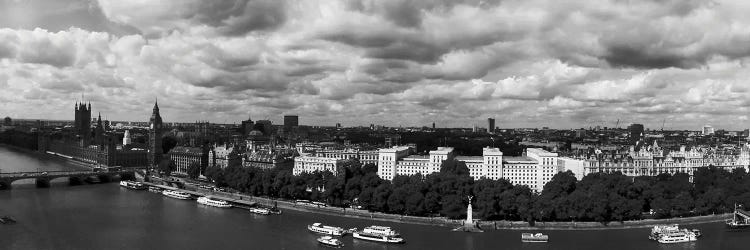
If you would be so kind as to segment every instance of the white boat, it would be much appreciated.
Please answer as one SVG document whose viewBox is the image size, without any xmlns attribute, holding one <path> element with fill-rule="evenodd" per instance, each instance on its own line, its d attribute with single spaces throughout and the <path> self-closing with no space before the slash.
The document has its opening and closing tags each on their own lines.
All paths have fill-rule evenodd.
<svg viewBox="0 0 750 250">
<path fill-rule="evenodd" d="M 529 233 L 522 233 L 522 242 L 548 242 L 549 238 L 549 236 L 541 233 L 535 233 L 537 234 Z"/>
<path fill-rule="evenodd" d="M 353 237 L 359 239 L 379 242 L 390 243 L 405 243 L 404 239 L 395 231 L 389 227 L 381 226 L 369 226 L 360 231 L 353 232 Z"/>
<path fill-rule="evenodd" d="M 319 243 L 327 246 L 339 248 L 344 246 L 343 242 L 340 240 L 336 238 L 334 238 L 330 236 L 323 236 L 317 239 L 317 240 Z"/>
<path fill-rule="evenodd" d="M 190 194 L 184 193 L 184 192 L 169 190 L 165 190 L 161 193 L 164 195 L 173 198 L 186 200 L 191 198 Z"/>
<path fill-rule="evenodd" d="M 264 215 L 269 215 L 271 213 L 270 210 L 263 208 L 250 208 L 249 211 L 253 213 Z"/>
<path fill-rule="evenodd" d="M 148 190 L 149 192 L 160 193 L 163 191 L 161 188 L 153 186 L 149 187 Z"/>
<path fill-rule="evenodd" d="M 147 188 L 143 183 L 139 182 L 124 180 L 122 181 L 120 181 L 119 185 L 130 189 L 141 190 L 143 190 Z"/>
<path fill-rule="evenodd" d="M 210 198 L 211 197 L 207 197 L 203 196 L 205 197 L 199 197 L 197 200 L 198 203 L 205 205 L 217 207 L 222 208 L 229 208 L 233 206 L 226 201 Z"/>
<path fill-rule="evenodd" d="M 321 223 L 315 223 L 307 226 L 308 230 L 315 233 L 336 236 L 343 236 L 346 232 L 343 228 L 339 227 L 330 226 L 324 225 Z"/>
<path fill-rule="evenodd" d="M 684 229 L 677 232 L 673 232 L 662 234 L 657 241 L 664 244 L 680 243 L 693 241 L 697 241 L 697 237 L 696 234 L 689 230 L 685 229 Z"/>
<path fill-rule="evenodd" d="M 649 236 L 649 239 L 654 240 L 658 240 L 662 235 L 670 233 L 678 232 L 680 231 L 679 226 L 678 224 L 665 224 L 661 225 L 656 225 L 652 228 L 651 233 Z"/>
</svg>

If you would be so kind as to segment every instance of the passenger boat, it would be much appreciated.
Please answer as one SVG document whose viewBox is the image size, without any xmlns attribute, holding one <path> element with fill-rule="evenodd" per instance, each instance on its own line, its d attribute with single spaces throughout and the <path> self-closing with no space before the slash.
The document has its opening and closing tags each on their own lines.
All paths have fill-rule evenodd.
<svg viewBox="0 0 750 250">
<path fill-rule="evenodd" d="M 330 226 L 324 225 L 321 223 L 313 223 L 312 225 L 308 225 L 307 227 L 309 231 L 320 234 L 323 234 L 335 236 L 343 236 L 346 232 L 343 228 L 339 227 Z"/>
<path fill-rule="evenodd" d="M 331 236 L 322 236 L 317 239 L 318 242 L 323 245 L 338 248 L 343 247 L 344 245 L 342 241 L 338 239 Z"/>
<path fill-rule="evenodd" d="M 541 233 L 535 233 L 537 234 L 529 233 L 522 233 L 522 242 L 548 242 L 549 238 L 549 236 Z"/>
<path fill-rule="evenodd" d="M 199 197 L 196 201 L 200 204 L 217 207 L 222 208 L 229 208 L 233 206 L 227 202 L 223 200 L 213 199 L 209 197 L 203 196 L 205 197 Z"/>
<path fill-rule="evenodd" d="M 702 235 L 701 231 L 698 229 L 691 229 L 690 231 L 695 234 L 696 237 L 701 237 Z"/>
<path fill-rule="evenodd" d="M 697 237 L 693 232 L 686 229 L 684 229 L 676 232 L 672 232 L 663 234 L 657 240 L 659 243 L 668 244 L 688 242 L 693 241 L 697 241 Z"/>
<path fill-rule="evenodd" d="M 148 191 L 156 193 L 161 193 L 163 190 L 161 188 L 153 186 L 152 186 L 148 188 Z"/>
<path fill-rule="evenodd" d="M 353 237 L 359 239 L 371 241 L 381 242 L 388 243 L 405 243 L 404 239 L 399 235 L 399 233 L 393 230 L 389 227 L 381 226 L 369 226 L 360 231 L 353 232 Z"/>
<path fill-rule="evenodd" d="M 726 220 L 726 228 L 729 230 L 745 230 L 750 229 L 750 213 L 740 208 L 742 206 L 737 206 L 735 203 L 735 210 L 733 214 L 732 219 Z"/>
<path fill-rule="evenodd" d="M 143 190 L 147 188 L 143 183 L 139 182 L 124 180 L 122 182 L 121 180 L 119 185 L 130 189 L 139 190 Z"/>
<path fill-rule="evenodd" d="M 161 193 L 164 195 L 173 198 L 186 200 L 191 198 L 190 194 L 184 193 L 184 192 L 169 190 L 165 190 Z"/>
<path fill-rule="evenodd" d="M 680 231 L 679 226 L 678 224 L 665 224 L 661 225 L 656 225 L 653 227 L 649 236 L 649 239 L 653 240 L 657 240 L 664 234 L 676 232 Z"/>
<path fill-rule="evenodd" d="M 271 212 L 267 209 L 263 208 L 250 208 L 249 211 L 253 213 L 264 215 L 269 215 L 270 213 Z"/>
</svg>

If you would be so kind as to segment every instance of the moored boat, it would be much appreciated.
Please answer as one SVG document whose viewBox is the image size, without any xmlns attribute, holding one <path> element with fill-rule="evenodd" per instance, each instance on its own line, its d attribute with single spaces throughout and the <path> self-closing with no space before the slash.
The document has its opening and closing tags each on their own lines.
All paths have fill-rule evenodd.
<svg viewBox="0 0 750 250">
<path fill-rule="evenodd" d="M 143 183 L 134 181 L 122 180 L 124 181 L 120 181 L 119 185 L 130 189 L 139 190 L 143 190 L 147 188 Z"/>
<path fill-rule="evenodd" d="M 233 206 L 227 202 L 223 200 L 214 199 L 210 197 L 205 196 L 203 197 L 199 197 L 196 201 L 200 204 L 217 207 L 222 208 L 229 208 Z"/>
<path fill-rule="evenodd" d="M 663 235 L 669 233 L 677 232 L 680 231 L 679 226 L 678 224 L 663 224 L 661 225 L 656 225 L 653 227 L 649 236 L 649 239 L 653 240 L 657 240 Z"/>
<path fill-rule="evenodd" d="M 389 227 L 381 226 L 369 226 L 360 231 L 353 232 L 353 237 L 359 239 L 371 241 L 381 242 L 388 243 L 405 243 L 404 239 L 400 235 L 400 234 Z"/>
<path fill-rule="evenodd" d="M 165 190 L 161 193 L 164 195 L 173 198 L 186 200 L 191 198 L 190 194 L 184 193 L 184 192 L 169 190 Z"/>
<path fill-rule="evenodd" d="M 309 231 L 320 234 L 323 234 L 337 236 L 343 236 L 346 232 L 343 228 L 339 227 L 330 226 L 324 225 L 321 223 L 313 223 L 312 225 L 308 225 L 307 227 Z"/>
<path fill-rule="evenodd" d="M 537 234 L 529 233 L 522 233 L 522 242 L 548 242 L 549 238 L 549 236 L 541 233 L 535 233 Z"/>
<path fill-rule="evenodd" d="M 343 242 L 340 240 L 331 236 L 322 236 L 323 237 L 319 237 L 317 240 L 319 243 L 324 245 L 327 246 L 339 248 L 344 246 Z"/>
<path fill-rule="evenodd" d="M 149 193 L 150 192 L 160 193 L 164 190 L 158 187 L 152 186 L 148 188 Z"/>
<path fill-rule="evenodd" d="M 680 243 L 693 241 L 697 241 L 697 237 L 692 231 L 685 229 L 676 232 L 672 232 L 663 234 L 657 240 L 659 243 L 666 244 Z"/>
<path fill-rule="evenodd" d="M 733 214 L 732 219 L 726 220 L 725 224 L 728 230 L 746 230 L 750 229 L 750 213 L 742 209 L 741 210 L 741 206 L 737 206 L 735 203 L 735 210 Z"/>
<path fill-rule="evenodd" d="M 270 210 L 269 210 L 265 208 L 250 208 L 249 211 L 253 213 L 264 215 L 269 215 L 271 213 Z"/>
</svg>

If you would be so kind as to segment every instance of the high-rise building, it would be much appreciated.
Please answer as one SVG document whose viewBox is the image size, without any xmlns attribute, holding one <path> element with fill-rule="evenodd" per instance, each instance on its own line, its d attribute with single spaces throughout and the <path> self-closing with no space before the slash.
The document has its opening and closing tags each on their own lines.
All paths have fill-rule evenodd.
<svg viewBox="0 0 750 250">
<path fill-rule="evenodd" d="M 157 165 L 161 160 L 163 152 L 162 145 L 161 135 L 162 125 L 162 119 L 160 115 L 158 106 L 158 102 L 155 102 L 152 113 L 149 123 L 149 152 L 148 156 L 149 160 L 149 164 L 153 166 Z"/>
<path fill-rule="evenodd" d="M 644 126 L 641 124 L 631 124 L 628 128 L 628 129 L 630 133 L 629 140 L 631 145 L 633 145 L 642 139 L 644 130 Z"/>
<path fill-rule="evenodd" d="M 284 118 L 284 127 L 288 129 L 291 128 L 296 127 L 299 125 L 298 120 L 299 119 L 298 116 L 294 115 L 285 115 Z"/>
<path fill-rule="evenodd" d="M 90 144 L 91 140 L 91 107 L 90 103 L 87 105 L 82 102 L 80 103 L 76 103 L 75 110 L 75 119 L 74 124 L 75 130 L 78 136 L 80 136 L 83 145 L 86 146 Z"/>
<path fill-rule="evenodd" d="M 4 125 L 7 126 L 12 126 L 12 119 L 9 117 L 5 117 L 4 121 Z"/>
<path fill-rule="evenodd" d="M 495 129 L 495 119 L 493 118 L 488 118 L 488 133 L 493 133 Z"/>
</svg>

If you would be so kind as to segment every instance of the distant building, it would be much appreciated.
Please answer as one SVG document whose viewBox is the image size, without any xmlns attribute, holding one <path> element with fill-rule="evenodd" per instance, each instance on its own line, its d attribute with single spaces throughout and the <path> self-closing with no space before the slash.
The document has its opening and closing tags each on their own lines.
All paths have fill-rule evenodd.
<svg viewBox="0 0 750 250">
<path fill-rule="evenodd" d="M 565 157 L 559 157 L 558 160 L 558 165 L 563 169 L 566 171 L 570 170 L 579 182 L 585 175 L 585 171 L 584 169 L 585 161 L 580 159 L 576 159 Z"/>
<path fill-rule="evenodd" d="M 390 134 L 392 135 L 387 135 L 384 137 L 385 141 L 384 140 L 385 147 L 389 148 L 400 144 L 400 142 L 401 136 L 397 134 Z"/>
<path fill-rule="evenodd" d="M 203 170 L 207 167 L 208 163 L 208 151 L 206 147 L 186 147 L 178 146 L 169 151 L 168 155 L 170 159 L 174 162 L 175 166 L 173 173 L 180 175 L 188 175 L 188 169 L 191 164 L 198 164 L 201 170 Z"/>
<path fill-rule="evenodd" d="M 284 118 L 284 126 L 286 129 L 290 129 L 299 126 L 299 117 L 295 115 L 285 115 Z"/>
<path fill-rule="evenodd" d="M 709 125 L 706 125 L 702 127 L 702 135 L 707 136 L 707 135 L 711 135 L 715 133 L 715 131 L 713 127 Z"/>
<path fill-rule="evenodd" d="M 629 141 L 631 145 L 634 145 L 643 138 L 644 126 L 641 124 L 632 124 L 628 127 L 629 133 Z"/>
<path fill-rule="evenodd" d="M 334 174 L 334 175 L 338 175 L 339 167 L 343 165 L 348 160 L 325 157 L 305 156 L 301 156 L 299 157 L 295 157 L 294 160 L 293 175 L 299 175 L 303 173 L 308 173 L 328 171 Z"/>
<path fill-rule="evenodd" d="M 472 178 L 476 180 L 483 178 L 497 180 L 503 178 L 516 185 L 528 185 L 531 189 L 541 192 L 545 184 L 550 181 L 555 174 L 566 169 L 558 163 L 558 154 L 549 152 L 539 148 L 528 148 L 523 156 L 517 157 L 504 157 L 502 152 L 496 148 L 484 148 L 482 156 L 456 156 L 451 147 L 440 147 L 429 152 L 429 155 L 410 155 L 412 148 L 406 147 L 395 147 L 379 149 L 378 164 L 378 174 L 382 179 L 391 180 L 397 175 L 412 175 L 416 174 L 427 175 L 439 172 L 445 160 L 455 160 L 466 165 Z"/>
<path fill-rule="evenodd" d="M 12 119 L 10 117 L 6 117 L 5 116 L 3 125 L 6 126 L 12 126 Z"/>
<path fill-rule="evenodd" d="M 372 164 L 377 165 L 378 159 L 378 150 L 361 150 L 347 149 L 345 150 L 319 150 L 315 152 L 315 156 L 319 157 L 323 157 L 341 159 L 356 159 L 364 165 L 367 164 Z"/>
<path fill-rule="evenodd" d="M 123 146 L 130 145 L 132 142 L 130 132 L 130 130 L 126 130 L 123 137 Z"/>
<path fill-rule="evenodd" d="M 254 128 L 254 123 L 249 116 L 248 119 L 244 121 L 241 122 L 241 127 L 242 131 L 245 136 L 249 134 Z"/>
<path fill-rule="evenodd" d="M 488 118 L 488 128 L 487 132 L 489 133 L 493 133 L 495 129 L 495 119 L 493 118 Z"/>
<path fill-rule="evenodd" d="M 259 120 L 255 123 L 253 131 L 254 130 L 257 130 L 261 132 L 265 135 L 270 135 L 274 133 L 273 128 L 272 122 L 269 120 Z"/>
<path fill-rule="evenodd" d="M 235 146 L 225 144 L 220 146 L 215 146 L 208 152 L 209 156 L 210 166 L 225 168 L 229 166 L 242 166 L 242 156 L 235 144 Z"/>
</svg>

